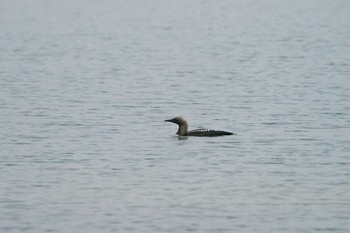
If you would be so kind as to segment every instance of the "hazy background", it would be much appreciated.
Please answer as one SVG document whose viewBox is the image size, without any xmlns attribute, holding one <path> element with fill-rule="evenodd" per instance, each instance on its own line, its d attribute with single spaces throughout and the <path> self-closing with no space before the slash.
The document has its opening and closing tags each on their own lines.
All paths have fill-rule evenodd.
<svg viewBox="0 0 350 233">
<path fill-rule="evenodd" d="M 0 0 L 0 232 L 7 232 L 213 232 L 350 232 L 350 2 L 346 0 L 330 0 L 290 1 L 268 0 L 173 1 L 165 0 L 92 1 L 88 0 L 36 1 Z M 202 127 L 236 132 L 236 136 L 179 140 L 174 136 L 177 126 L 163 121 L 178 115 L 185 116 L 191 129 Z"/>
</svg>

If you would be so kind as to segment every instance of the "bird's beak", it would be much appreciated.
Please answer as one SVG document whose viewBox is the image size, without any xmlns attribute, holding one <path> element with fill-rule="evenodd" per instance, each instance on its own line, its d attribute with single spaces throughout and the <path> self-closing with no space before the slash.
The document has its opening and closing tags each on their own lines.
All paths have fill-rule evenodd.
<svg viewBox="0 0 350 233">
<path fill-rule="evenodd" d="M 173 122 L 173 119 L 167 119 L 169 120 L 165 120 L 165 122 Z"/>
</svg>

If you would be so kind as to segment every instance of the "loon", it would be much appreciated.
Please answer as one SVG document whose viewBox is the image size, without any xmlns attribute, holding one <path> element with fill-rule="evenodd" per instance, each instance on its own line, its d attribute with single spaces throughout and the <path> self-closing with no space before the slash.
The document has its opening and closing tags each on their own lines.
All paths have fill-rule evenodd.
<svg viewBox="0 0 350 233">
<path fill-rule="evenodd" d="M 183 117 L 179 116 L 172 119 L 166 120 L 164 121 L 168 122 L 171 122 L 176 124 L 179 126 L 178 130 L 176 134 L 180 136 L 188 136 L 207 137 L 211 137 L 229 135 L 234 135 L 234 133 L 224 131 L 220 131 L 207 129 L 197 129 L 189 131 L 188 130 L 188 124 L 186 120 Z"/>
</svg>

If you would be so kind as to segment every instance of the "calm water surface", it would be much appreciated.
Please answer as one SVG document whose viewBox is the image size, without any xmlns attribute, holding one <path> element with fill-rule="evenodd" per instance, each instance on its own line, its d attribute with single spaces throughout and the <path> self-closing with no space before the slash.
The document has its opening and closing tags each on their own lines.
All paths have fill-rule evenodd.
<svg viewBox="0 0 350 233">
<path fill-rule="evenodd" d="M 350 232 L 350 2 L 345 0 L 278 1 L 274 0 L 170 1 L 153 0 L 149 1 L 45 1 L 2 0 L 0 7 L 0 232 L 7 232 L 237 232 Z M 189 138 L 181 140 L 174 136 L 177 127 L 163 121 L 178 115 L 186 116 L 191 129 L 201 127 L 233 131 L 237 136 L 213 138 Z"/>
</svg>

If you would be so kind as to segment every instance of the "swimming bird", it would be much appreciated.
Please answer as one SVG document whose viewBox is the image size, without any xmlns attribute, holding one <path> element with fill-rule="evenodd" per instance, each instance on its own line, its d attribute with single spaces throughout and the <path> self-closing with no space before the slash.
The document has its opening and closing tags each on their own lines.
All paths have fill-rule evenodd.
<svg viewBox="0 0 350 233">
<path fill-rule="evenodd" d="M 183 117 L 179 116 L 172 119 L 166 120 L 164 121 L 168 122 L 171 122 L 176 124 L 179 126 L 178 130 L 176 134 L 180 136 L 188 136 L 207 137 L 211 137 L 229 135 L 234 135 L 234 133 L 223 131 L 214 130 L 206 129 L 197 129 L 189 131 L 188 130 L 188 124 L 186 120 Z"/>
</svg>

